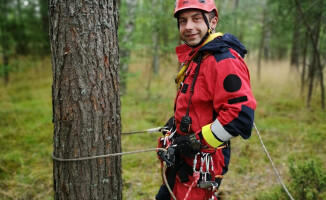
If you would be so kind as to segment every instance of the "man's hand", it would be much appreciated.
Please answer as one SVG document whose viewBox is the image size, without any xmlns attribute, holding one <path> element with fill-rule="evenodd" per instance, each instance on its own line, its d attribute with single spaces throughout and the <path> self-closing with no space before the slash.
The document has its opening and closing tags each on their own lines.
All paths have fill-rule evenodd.
<svg viewBox="0 0 326 200">
<path fill-rule="evenodd" d="M 186 135 L 182 135 L 173 140 L 173 144 L 176 144 L 176 153 L 179 153 L 177 154 L 185 156 L 191 158 L 192 158 L 199 152 L 202 147 L 201 141 L 197 140 L 195 133 L 191 133 L 193 134 Z"/>
</svg>

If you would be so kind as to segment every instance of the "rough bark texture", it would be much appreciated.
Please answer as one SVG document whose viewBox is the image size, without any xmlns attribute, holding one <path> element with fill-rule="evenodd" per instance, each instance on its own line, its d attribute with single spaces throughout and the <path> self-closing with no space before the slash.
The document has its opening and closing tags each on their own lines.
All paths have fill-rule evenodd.
<svg viewBox="0 0 326 200">
<path fill-rule="evenodd" d="M 120 135 L 121 131 L 120 116 L 120 106 L 118 72 L 119 57 L 117 40 L 118 17 L 117 0 L 73 0 L 69 1 L 57 0 L 49 0 L 49 12 L 53 75 L 53 94 L 54 156 L 62 158 L 76 158 L 121 152 L 121 144 Z M 83 199 L 87 200 L 96 199 L 122 199 L 121 156 L 75 162 L 54 162 L 53 170 L 55 199 Z"/>
</svg>

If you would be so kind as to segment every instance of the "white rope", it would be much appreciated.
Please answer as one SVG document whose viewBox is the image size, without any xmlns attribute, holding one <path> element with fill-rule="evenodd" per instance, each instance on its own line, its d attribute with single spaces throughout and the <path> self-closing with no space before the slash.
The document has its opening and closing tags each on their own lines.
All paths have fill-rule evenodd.
<svg viewBox="0 0 326 200">
<path fill-rule="evenodd" d="M 177 200 L 172 190 L 171 189 L 167 180 L 166 173 L 167 166 L 166 162 L 163 162 L 163 168 L 162 173 L 163 179 L 168 190 L 170 194 L 173 199 L 173 200 Z"/>
<path fill-rule="evenodd" d="M 166 149 L 162 148 L 151 148 L 153 149 L 139 150 L 135 151 L 127 152 L 116 153 L 103 155 L 87 157 L 77 158 L 73 158 L 69 159 L 59 158 L 54 156 L 54 153 L 52 153 L 52 156 L 53 160 L 59 161 L 62 162 L 68 162 L 77 161 L 88 160 L 101 158 L 112 157 L 126 155 L 130 154 L 134 154 L 146 152 L 162 150 L 163 151 L 167 151 Z"/>
<path fill-rule="evenodd" d="M 144 130 L 138 131 L 134 131 L 121 133 L 121 135 L 129 135 L 139 133 L 150 133 L 161 132 L 167 127 L 155 127 L 157 128 L 152 128 Z"/>
<path fill-rule="evenodd" d="M 253 124 L 260 141 L 263 148 L 268 157 L 271 164 L 278 179 L 282 185 L 283 188 L 291 200 L 295 200 L 294 199 L 291 194 L 290 194 L 281 177 L 273 162 L 271 157 L 264 144 L 260 134 L 255 124 L 255 123 Z"/>
<path fill-rule="evenodd" d="M 55 157 L 53 151 L 52 156 L 53 160 L 59 161 L 62 162 L 69 162 L 78 161 L 89 160 L 94 159 L 111 157 L 120 156 L 124 155 L 141 153 L 146 152 L 163 150 L 161 151 L 167 151 L 166 149 L 162 148 L 151 148 L 153 149 L 139 150 L 135 151 L 127 152 L 116 153 L 103 155 L 86 157 L 79 158 L 75 158 L 67 159 Z M 282 179 L 278 171 L 275 166 L 274 162 L 273 162 L 271 157 L 264 144 L 260 134 L 257 128 L 255 123 L 253 123 L 255 129 L 260 141 L 263 148 L 266 154 L 267 155 L 276 175 L 278 180 L 279 180 L 283 188 L 291 200 L 295 200 L 289 192 Z M 163 171 L 163 178 L 166 185 L 173 199 L 176 200 L 176 198 L 173 193 L 170 187 L 169 186 L 165 173 L 167 167 L 165 162 L 164 164 Z M 149 129 L 146 131 L 150 132 L 154 132 L 157 131 L 158 127 L 154 129 Z"/>
</svg>

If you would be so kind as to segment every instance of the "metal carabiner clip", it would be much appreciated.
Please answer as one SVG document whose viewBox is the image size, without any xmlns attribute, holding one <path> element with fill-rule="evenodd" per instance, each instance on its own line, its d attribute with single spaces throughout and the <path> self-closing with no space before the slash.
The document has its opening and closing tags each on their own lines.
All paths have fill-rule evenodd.
<svg viewBox="0 0 326 200">
<path fill-rule="evenodd" d="M 193 162 L 193 171 L 195 174 L 199 172 L 200 171 L 196 171 L 197 160 L 197 156 L 201 154 L 200 153 L 199 151 L 195 156 Z"/>
</svg>

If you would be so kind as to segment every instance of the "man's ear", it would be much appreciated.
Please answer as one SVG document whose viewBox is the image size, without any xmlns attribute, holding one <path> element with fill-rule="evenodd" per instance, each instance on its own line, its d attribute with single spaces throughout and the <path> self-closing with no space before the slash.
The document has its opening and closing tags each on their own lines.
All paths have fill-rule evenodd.
<svg viewBox="0 0 326 200">
<path fill-rule="evenodd" d="M 212 18 L 209 23 L 210 23 L 210 27 L 214 30 L 216 28 L 218 19 L 216 16 Z"/>
</svg>

